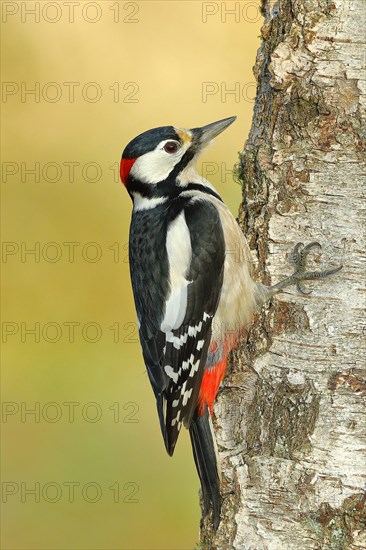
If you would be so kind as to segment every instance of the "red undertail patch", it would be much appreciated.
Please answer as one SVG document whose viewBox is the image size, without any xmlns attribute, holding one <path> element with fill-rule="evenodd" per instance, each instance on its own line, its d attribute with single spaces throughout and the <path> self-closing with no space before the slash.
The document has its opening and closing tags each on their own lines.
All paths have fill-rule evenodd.
<svg viewBox="0 0 366 550">
<path fill-rule="evenodd" d="M 227 336 L 223 345 L 223 352 L 222 359 L 215 364 L 213 368 L 205 370 L 202 381 L 198 401 L 198 411 L 200 415 L 204 414 L 206 405 L 207 405 L 212 416 L 214 403 L 217 393 L 226 371 L 227 361 L 227 355 L 232 348 L 236 347 L 237 343 L 238 334 L 231 334 Z M 218 342 L 212 341 L 209 348 L 212 353 L 215 353 L 218 347 Z"/>
<path fill-rule="evenodd" d="M 206 403 L 212 416 L 213 406 L 219 387 L 224 376 L 226 369 L 226 356 L 221 361 L 217 363 L 210 371 L 206 370 L 203 377 L 200 390 L 198 402 L 199 406 L 199 414 L 203 415 L 205 408 Z"/>
</svg>

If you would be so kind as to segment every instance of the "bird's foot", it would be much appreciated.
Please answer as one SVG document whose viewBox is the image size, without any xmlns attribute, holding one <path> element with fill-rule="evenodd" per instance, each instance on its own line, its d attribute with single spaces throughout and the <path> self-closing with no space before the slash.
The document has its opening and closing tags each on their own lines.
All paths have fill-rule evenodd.
<svg viewBox="0 0 366 550">
<path fill-rule="evenodd" d="M 279 293 L 285 287 L 296 283 L 297 290 L 302 294 L 307 295 L 312 292 L 306 290 L 302 284 L 302 281 L 322 279 L 334 274 L 341 270 L 342 266 L 331 269 L 319 271 L 306 271 L 306 265 L 307 257 L 310 251 L 315 248 L 321 249 L 321 244 L 315 241 L 305 246 L 301 242 L 296 244 L 290 256 L 289 261 L 296 268 L 293 274 L 284 280 L 268 288 L 272 296 L 273 295 Z"/>
</svg>

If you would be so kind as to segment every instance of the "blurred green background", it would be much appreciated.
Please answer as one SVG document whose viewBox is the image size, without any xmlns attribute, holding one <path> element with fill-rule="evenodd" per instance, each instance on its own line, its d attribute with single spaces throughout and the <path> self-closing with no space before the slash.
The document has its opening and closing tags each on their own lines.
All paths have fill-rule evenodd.
<svg viewBox="0 0 366 550">
<path fill-rule="evenodd" d="M 2 262 L 3 280 L 2 315 L 2 489 L 2 547 L 8 549 L 192 549 L 198 540 L 199 511 L 198 484 L 187 431 L 183 431 L 173 459 L 167 457 L 160 432 L 153 395 L 145 372 L 137 336 L 126 249 L 131 209 L 130 199 L 118 179 L 118 164 L 123 147 L 137 134 L 152 127 L 170 124 L 182 127 L 194 127 L 237 114 L 238 120 L 204 154 L 198 168 L 214 183 L 235 214 L 242 192 L 227 171 L 232 169 L 249 131 L 255 90 L 252 68 L 259 43 L 260 16 L 258 2 L 149 1 L 131 2 L 2 2 Z"/>
</svg>

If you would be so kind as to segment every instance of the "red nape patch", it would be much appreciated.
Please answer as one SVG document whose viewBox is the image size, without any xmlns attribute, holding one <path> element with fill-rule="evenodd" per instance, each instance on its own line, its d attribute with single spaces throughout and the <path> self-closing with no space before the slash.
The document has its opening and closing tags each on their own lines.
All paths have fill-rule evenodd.
<svg viewBox="0 0 366 550">
<path fill-rule="evenodd" d="M 136 158 L 128 159 L 121 158 L 120 169 L 120 173 L 121 181 L 122 181 L 124 185 L 126 185 L 128 177 L 128 176 L 133 165 L 136 160 Z"/>
</svg>

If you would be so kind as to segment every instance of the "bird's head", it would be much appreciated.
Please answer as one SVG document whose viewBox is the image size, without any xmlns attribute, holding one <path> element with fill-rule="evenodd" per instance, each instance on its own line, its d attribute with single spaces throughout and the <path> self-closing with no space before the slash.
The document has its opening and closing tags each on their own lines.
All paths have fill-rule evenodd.
<svg viewBox="0 0 366 550">
<path fill-rule="evenodd" d="M 199 128 L 185 129 L 169 126 L 160 127 L 146 131 L 135 138 L 128 144 L 123 152 L 120 167 L 120 173 L 121 179 L 133 199 L 138 195 L 148 197 L 160 197 L 176 193 L 178 188 L 182 189 L 189 180 L 189 176 L 196 159 L 202 150 L 218 135 L 231 124 L 237 117 L 230 117 Z"/>
</svg>

